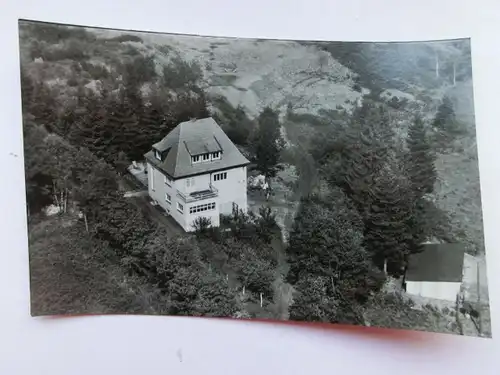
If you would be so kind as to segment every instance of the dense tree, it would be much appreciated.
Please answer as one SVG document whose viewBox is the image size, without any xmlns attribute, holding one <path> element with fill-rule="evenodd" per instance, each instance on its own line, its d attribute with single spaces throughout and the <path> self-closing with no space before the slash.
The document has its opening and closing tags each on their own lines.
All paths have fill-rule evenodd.
<svg viewBox="0 0 500 375">
<path fill-rule="evenodd" d="M 264 246 L 259 247 L 240 241 L 232 240 L 225 243 L 225 249 L 230 255 L 228 262 L 230 269 L 236 273 L 237 279 L 245 289 L 256 294 L 262 293 L 264 297 L 271 297 L 273 292 L 272 287 L 272 283 L 275 277 L 274 270 L 276 263 L 276 259 L 270 259 L 269 254 L 262 254 L 268 249 L 263 249 Z"/>
<path fill-rule="evenodd" d="M 164 87 L 173 90 L 191 88 L 202 78 L 203 73 L 200 66 L 197 62 L 187 62 L 175 56 L 168 65 L 164 66 L 163 70 L 162 83 Z"/>
<path fill-rule="evenodd" d="M 426 134 L 425 126 L 421 118 L 418 115 L 409 129 L 407 138 L 408 152 L 406 163 L 407 173 L 416 198 L 421 198 L 422 196 L 433 192 L 436 179 L 435 158 L 432 151 L 431 146 Z"/>
<path fill-rule="evenodd" d="M 157 76 L 154 58 L 154 55 L 144 56 L 141 55 L 136 57 L 130 61 L 118 67 L 121 73 L 126 86 L 130 88 L 134 87 L 138 88 L 147 82 L 151 82 L 155 80 Z"/>
<path fill-rule="evenodd" d="M 274 177 L 279 169 L 280 154 L 283 147 L 283 140 L 281 134 L 281 130 L 278 113 L 269 107 L 266 107 L 260 114 L 258 118 L 258 124 L 259 124 L 255 147 L 255 155 L 257 167 L 266 177 Z"/>
<path fill-rule="evenodd" d="M 244 108 L 239 105 L 236 108 L 231 105 L 226 98 L 221 96 L 211 100 L 217 109 L 213 115 L 216 120 L 223 128 L 225 132 L 232 141 L 234 143 L 240 145 L 246 145 L 251 141 L 250 137 L 254 128 L 254 123 L 247 115 Z"/>
<path fill-rule="evenodd" d="M 340 189 L 334 189 L 327 199 L 312 197 L 303 198 L 291 232 L 287 251 L 290 268 L 287 278 L 290 282 L 295 283 L 306 275 L 315 275 L 329 277 L 337 290 L 345 297 L 363 299 L 376 283 L 377 273 L 371 265 L 370 256 L 363 247 L 363 223 L 360 216 L 354 206 Z"/>
<path fill-rule="evenodd" d="M 235 291 L 230 288 L 227 281 L 224 277 L 217 273 L 208 271 L 204 266 L 199 268 L 191 266 L 179 270 L 170 284 L 168 290 L 170 306 L 169 307 L 169 312 L 174 315 L 204 316 L 225 317 L 231 317 L 235 315 L 238 310 Z"/>
<path fill-rule="evenodd" d="M 409 183 L 405 177 L 400 166 L 394 162 L 386 165 L 374 175 L 374 184 L 371 189 L 372 200 L 370 209 L 365 222 L 365 242 L 367 250 L 371 253 L 374 262 L 381 270 L 384 266 L 387 261 L 387 271 L 393 275 L 398 275 L 403 269 L 407 256 L 412 250 L 414 243 L 414 211 L 415 203 L 414 196 Z"/>
<path fill-rule="evenodd" d="M 22 105 L 23 113 L 31 112 L 31 108 L 33 101 L 33 97 L 35 90 L 35 83 L 31 76 L 28 73 L 25 68 L 21 68 L 21 76 L 20 74 L 21 81 L 21 85 Z"/>
<path fill-rule="evenodd" d="M 24 153 L 25 173 L 27 203 L 29 212 L 36 212 L 48 205 L 52 202 L 52 197 L 51 193 L 52 185 L 52 178 L 48 170 L 51 157 L 45 145 L 45 140 L 47 133 L 44 128 L 37 125 L 26 119 L 23 122 Z"/>
<path fill-rule="evenodd" d="M 324 276 L 308 275 L 301 279 L 295 286 L 296 292 L 294 296 L 294 302 L 289 310 L 290 316 L 290 320 L 298 321 L 317 322 L 335 322 L 337 318 L 337 304 L 332 292 L 330 277 Z"/>
<path fill-rule="evenodd" d="M 135 147 L 136 138 L 141 134 L 141 129 L 139 123 L 139 118 L 128 100 L 126 96 L 121 96 L 116 100 L 114 100 L 108 114 L 107 129 L 110 133 L 113 141 L 109 152 L 112 158 L 115 159 L 119 152 L 122 151 L 132 160 L 138 160 L 142 159 L 143 154 L 138 151 Z"/>
<path fill-rule="evenodd" d="M 50 134 L 45 140 L 47 151 L 50 155 L 50 161 L 47 166 L 48 173 L 51 175 L 53 184 L 52 188 L 53 202 L 63 210 L 66 211 L 69 196 L 73 188 L 73 167 L 78 162 L 75 155 L 74 148 L 57 135 Z"/>
<path fill-rule="evenodd" d="M 197 315 L 232 316 L 236 311 L 235 293 L 229 287 L 226 280 L 215 272 L 208 270 L 201 260 L 200 249 L 194 240 L 186 239 L 174 239 L 165 241 L 158 238 L 147 245 L 148 262 L 152 271 L 150 280 L 157 285 L 164 294 L 168 296 L 168 313 L 175 315 Z"/>
<path fill-rule="evenodd" d="M 208 109 L 208 104 L 207 99 L 204 93 L 197 93 L 189 92 L 187 93 L 181 93 L 171 104 L 173 117 L 172 119 L 175 125 L 181 122 L 187 121 L 193 119 L 197 119 L 209 117 L 210 113 Z"/>
<path fill-rule="evenodd" d="M 354 206 L 340 189 L 334 189 L 331 195 L 326 199 L 311 197 L 303 199 L 292 230 L 287 251 L 290 268 L 286 279 L 293 284 L 298 293 L 290 310 L 291 319 L 337 322 L 360 323 L 355 306 L 360 306 L 366 302 L 372 292 L 378 291 L 383 282 L 383 274 L 375 268 L 371 262 L 370 256 L 363 246 L 363 223 Z"/>
<path fill-rule="evenodd" d="M 26 105 L 30 113 L 34 118 L 37 125 L 45 126 L 47 130 L 52 131 L 54 125 L 57 120 L 57 107 L 58 109 L 56 98 L 51 88 L 47 86 L 43 81 L 35 83 L 33 94 L 31 96 L 31 102 Z M 30 96 L 26 93 L 26 97 Z"/>
<path fill-rule="evenodd" d="M 370 190 L 374 183 L 374 176 L 384 165 L 394 147 L 394 136 L 387 110 L 382 106 L 373 104 L 370 100 L 365 100 L 362 106 L 354 111 L 344 138 L 344 144 L 341 149 L 339 171 L 333 171 L 336 175 L 332 180 L 346 192 L 356 205 L 364 218 L 371 205 L 372 196 Z"/>
<path fill-rule="evenodd" d="M 437 129 L 443 131 L 447 130 L 451 126 L 452 126 L 455 121 L 455 113 L 452 102 L 449 97 L 445 96 L 442 101 L 438 109 L 433 122 L 433 126 Z"/>
</svg>

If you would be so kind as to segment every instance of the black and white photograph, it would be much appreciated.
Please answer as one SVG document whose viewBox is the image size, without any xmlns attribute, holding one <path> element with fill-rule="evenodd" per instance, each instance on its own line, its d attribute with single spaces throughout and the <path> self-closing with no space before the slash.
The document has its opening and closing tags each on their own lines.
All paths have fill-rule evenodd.
<svg viewBox="0 0 500 375">
<path fill-rule="evenodd" d="M 281 40 L 189 35 L 122 30 L 19 20 L 19 47 L 26 200 L 32 316 L 99 314 L 121 314 L 213 317 L 340 324 L 399 329 L 491 338 L 491 326 L 474 108 L 471 39 L 396 42 Z"/>
</svg>

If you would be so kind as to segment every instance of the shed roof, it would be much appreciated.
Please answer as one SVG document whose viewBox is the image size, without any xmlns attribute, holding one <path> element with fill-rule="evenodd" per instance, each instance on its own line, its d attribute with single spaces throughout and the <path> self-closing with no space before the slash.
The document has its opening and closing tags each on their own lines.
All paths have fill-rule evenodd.
<svg viewBox="0 0 500 375">
<path fill-rule="evenodd" d="M 411 255 L 405 277 L 405 281 L 449 282 L 462 282 L 465 247 L 463 244 L 455 243 L 446 243 L 444 244 L 422 244 L 422 252 Z"/>
<path fill-rule="evenodd" d="M 173 178 L 177 178 L 216 171 L 249 164 L 248 159 L 244 157 L 238 149 L 215 121 L 212 117 L 207 118 L 182 122 L 160 141 L 153 145 L 154 148 L 165 154 L 162 162 L 155 158 L 152 151 L 145 154 L 146 159 L 152 164 Z M 218 160 L 214 160 L 210 162 L 193 164 L 191 160 L 191 156 L 212 152 L 222 151 L 222 157 Z"/>
</svg>

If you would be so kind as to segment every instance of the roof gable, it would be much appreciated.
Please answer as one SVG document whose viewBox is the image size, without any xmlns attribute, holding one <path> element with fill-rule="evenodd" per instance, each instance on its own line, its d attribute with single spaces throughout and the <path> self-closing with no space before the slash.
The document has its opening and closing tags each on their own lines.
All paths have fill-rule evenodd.
<svg viewBox="0 0 500 375">
<path fill-rule="evenodd" d="M 166 152 L 164 160 L 160 161 L 155 158 L 151 150 L 145 156 L 148 160 L 158 168 L 170 176 L 174 178 L 210 172 L 249 164 L 249 162 L 227 136 L 212 117 L 201 119 L 188 121 L 181 123 L 164 138 L 152 146 L 160 152 Z M 220 151 L 222 151 L 221 159 L 212 161 L 192 164 L 191 156 Z"/>
<path fill-rule="evenodd" d="M 462 282 L 465 247 L 459 243 L 449 244 L 422 244 L 422 252 L 411 255 L 405 277 L 405 281 L 451 282 Z"/>
</svg>

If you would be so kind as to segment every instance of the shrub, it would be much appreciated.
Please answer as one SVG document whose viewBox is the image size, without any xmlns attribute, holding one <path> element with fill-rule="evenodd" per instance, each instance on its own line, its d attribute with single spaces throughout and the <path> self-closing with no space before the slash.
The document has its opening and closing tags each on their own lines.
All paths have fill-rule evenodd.
<svg viewBox="0 0 500 375">
<path fill-rule="evenodd" d="M 177 89 L 185 87 L 189 87 L 195 85 L 197 81 L 202 78 L 202 72 L 201 68 L 199 64 L 195 62 L 186 62 L 181 59 L 176 57 L 168 65 L 164 66 L 163 71 L 163 85 L 170 89 Z"/>
<path fill-rule="evenodd" d="M 47 61 L 51 61 L 72 60 L 79 61 L 83 60 L 88 59 L 89 56 L 84 52 L 82 48 L 79 44 L 75 42 L 71 42 L 64 48 L 51 49 L 47 49 L 39 51 L 42 58 Z"/>
<path fill-rule="evenodd" d="M 99 80 L 108 78 L 110 74 L 106 67 L 105 67 L 101 65 L 95 65 L 91 63 L 84 61 L 80 64 L 81 68 L 90 74 L 91 78 L 95 80 Z"/>
<path fill-rule="evenodd" d="M 124 54 L 130 56 L 134 56 L 132 57 L 139 56 L 141 54 L 139 50 L 136 48 L 130 45 L 129 45 L 125 51 Z"/>
<path fill-rule="evenodd" d="M 201 235 L 205 234 L 212 225 L 211 220 L 210 218 L 201 216 L 197 218 L 196 218 L 193 223 L 194 231 L 196 235 Z"/>
<path fill-rule="evenodd" d="M 96 41 L 96 36 L 82 27 L 72 27 L 63 25 L 39 23 L 33 22 L 26 22 L 29 26 L 31 30 L 33 35 L 36 35 L 37 40 L 41 40 L 51 44 L 55 44 L 61 42 L 59 41 L 72 38 L 75 39 L 89 41 Z"/>
<path fill-rule="evenodd" d="M 142 43 L 143 41 L 143 39 L 138 36 L 129 34 L 124 34 L 122 35 L 108 39 L 111 41 L 114 41 L 122 43 L 125 42 L 138 42 Z"/>
<path fill-rule="evenodd" d="M 74 77 L 70 77 L 67 81 L 67 85 L 71 87 L 75 87 L 78 86 L 78 82 L 76 78 L 76 77 L 72 76 Z"/>
</svg>

